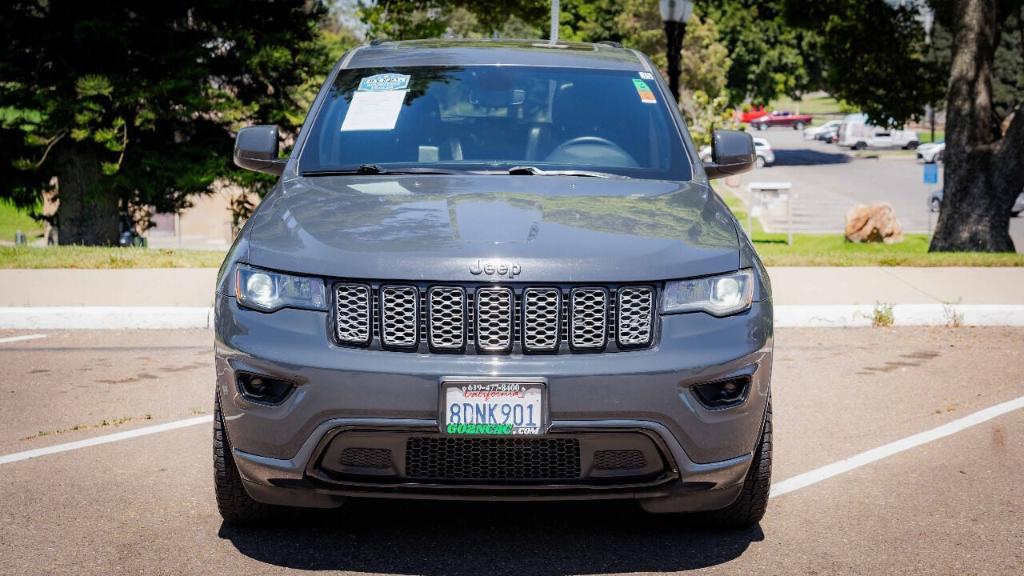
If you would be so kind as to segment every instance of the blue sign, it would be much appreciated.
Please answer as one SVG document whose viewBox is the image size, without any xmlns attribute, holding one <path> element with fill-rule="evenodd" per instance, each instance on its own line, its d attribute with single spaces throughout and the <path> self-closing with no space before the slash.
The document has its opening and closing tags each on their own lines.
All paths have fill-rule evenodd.
<svg viewBox="0 0 1024 576">
<path fill-rule="evenodd" d="M 923 181 L 926 184 L 938 184 L 938 163 L 931 163 L 929 164 L 924 164 Z"/>
</svg>

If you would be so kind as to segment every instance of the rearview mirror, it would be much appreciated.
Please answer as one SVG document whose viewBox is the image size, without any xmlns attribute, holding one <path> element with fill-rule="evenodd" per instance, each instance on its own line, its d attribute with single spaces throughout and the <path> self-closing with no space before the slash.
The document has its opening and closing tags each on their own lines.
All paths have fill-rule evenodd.
<svg viewBox="0 0 1024 576">
<path fill-rule="evenodd" d="M 281 175 L 288 160 L 278 158 L 279 145 L 278 140 L 278 128 L 273 125 L 256 125 L 243 128 L 237 133 L 233 156 L 234 163 L 244 169 L 276 175 Z"/>
<path fill-rule="evenodd" d="M 730 130 L 716 130 L 713 135 L 712 142 L 712 161 L 703 165 L 708 178 L 712 179 L 744 173 L 752 169 L 757 161 L 752 137 L 745 132 Z"/>
</svg>

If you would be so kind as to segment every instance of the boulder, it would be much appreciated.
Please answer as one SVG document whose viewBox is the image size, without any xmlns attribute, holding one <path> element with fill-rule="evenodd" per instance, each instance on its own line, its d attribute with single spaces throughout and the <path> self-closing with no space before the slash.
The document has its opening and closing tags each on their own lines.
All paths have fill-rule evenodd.
<svg viewBox="0 0 1024 576">
<path fill-rule="evenodd" d="M 869 205 L 856 205 L 849 210 L 846 215 L 845 238 L 851 242 L 883 242 L 887 244 L 897 243 L 903 241 L 902 229 L 891 204 L 885 202 Z"/>
</svg>

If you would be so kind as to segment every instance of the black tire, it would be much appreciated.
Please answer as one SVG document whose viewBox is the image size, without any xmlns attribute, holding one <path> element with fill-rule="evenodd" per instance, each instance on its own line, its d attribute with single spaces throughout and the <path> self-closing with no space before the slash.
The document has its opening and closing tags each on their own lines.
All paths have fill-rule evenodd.
<svg viewBox="0 0 1024 576">
<path fill-rule="evenodd" d="M 214 476 L 216 500 L 220 514 L 224 521 L 230 524 L 249 524 L 265 522 L 274 518 L 277 507 L 264 504 L 253 500 L 246 492 L 233 458 L 229 442 L 224 427 L 219 398 L 215 402 L 214 425 Z"/>
<path fill-rule="evenodd" d="M 797 122 L 793 125 L 794 130 L 803 130 L 805 126 L 806 125 L 802 122 Z"/>
<path fill-rule="evenodd" d="M 935 213 L 939 213 L 941 209 L 941 201 L 937 198 L 933 197 L 930 201 L 930 208 L 931 212 Z"/>
<path fill-rule="evenodd" d="M 767 509 L 771 480 L 772 440 L 772 412 L 770 399 L 766 411 L 764 424 L 759 442 L 739 496 L 735 502 L 726 508 L 706 513 L 705 519 L 707 525 L 719 528 L 738 529 L 748 528 L 758 523 L 763 517 Z"/>
<path fill-rule="evenodd" d="M 768 128 L 767 124 L 763 123 L 761 123 L 757 125 L 757 129 L 760 131 L 764 131 Z"/>
<path fill-rule="evenodd" d="M 867 146 L 865 142 L 858 142 L 851 148 L 854 150 L 861 150 L 866 149 Z"/>
</svg>

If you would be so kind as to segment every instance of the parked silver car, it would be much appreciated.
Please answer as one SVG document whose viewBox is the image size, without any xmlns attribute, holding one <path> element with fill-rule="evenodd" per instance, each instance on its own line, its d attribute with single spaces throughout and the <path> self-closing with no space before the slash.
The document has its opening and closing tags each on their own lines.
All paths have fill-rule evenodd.
<svg viewBox="0 0 1024 576">
<path fill-rule="evenodd" d="M 930 192 L 928 203 L 930 211 L 936 213 L 940 211 L 944 193 L 944 189 L 940 188 Z M 1017 197 L 1011 210 L 1011 217 L 1019 217 L 1024 211 L 1024 190 Z"/>
<path fill-rule="evenodd" d="M 916 148 L 916 158 L 926 163 L 933 163 L 943 161 L 945 146 L 944 140 L 939 142 L 922 144 Z"/>
<path fill-rule="evenodd" d="M 649 59 L 634 51 L 598 44 L 441 40 L 373 44 L 348 52 L 328 76 L 288 158 L 279 158 L 277 128 L 257 125 L 238 132 L 234 160 L 241 167 L 278 175 L 280 179 L 239 234 L 218 275 L 215 302 L 216 393 L 214 443 L 216 497 L 221 514 L 229 523 L 265 519 L 280 506 L 336 507 L 355 497 L 515 500 L 632 498 L 650 512 L 708 512 L 708 520 L 724 526 L 747 526 L 761 520 L 769 497 L 772 442 L 770 383 L 774 347 L 770 279 L 748 239 L 707 180 L 752 169 L 756 154 L 749 134 L 716 131 L 710 163 L 702 165 L 669 91 Z"/>
</svg>

